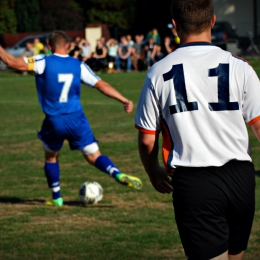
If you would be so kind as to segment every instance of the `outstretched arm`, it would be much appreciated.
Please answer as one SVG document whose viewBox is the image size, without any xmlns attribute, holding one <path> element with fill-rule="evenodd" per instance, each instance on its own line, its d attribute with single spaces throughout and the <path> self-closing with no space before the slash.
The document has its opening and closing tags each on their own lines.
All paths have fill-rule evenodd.
<svg viewBox="0 0 260 260">
<path fill-rule="evenodd" d="M 153 135 L 155 134 L 147 134 L 140 131 L 139 130 L 138 140 L 138 144 L 140 157 L 143 165 L 149 177 L 152 184 L 157 191 L 161 193 L 168 193 L 172 192 L 172 188 L 168 173 L 167 172 L 163 167 L 160 167 L 158 159 L 158 151 L 159 153 L 158 142 L 159 134 Z"/>
<path fill-rule="evenodd" d="M 109 84 L 106 82 L 102 80 L 100 80 L 93 86 L 97 89 L 103 94 L 120 102 L 124 104 L 124 108 L 127 113 L 131 113 L 133 109 L 133 102 L 129 100 L 123 96 L 114 88 Z"/>
<path fill-rule="evenodd" d="M 12 55 L 3 49 L 1 45 L 0 48 L 0 59 L 9 67 L 19 70 L 27 71 L 28 70 L 28 66 L 26 62 L 25 62 L 23 57 L 19 57 L 17 58 Z"/>
<path fill-rule="evenodd" d="M 255 135 L 259 141 L 260 143 L 260 120 L 256 122 L 252 125 L 251 126 L 253 131 Z"/>
</svg>

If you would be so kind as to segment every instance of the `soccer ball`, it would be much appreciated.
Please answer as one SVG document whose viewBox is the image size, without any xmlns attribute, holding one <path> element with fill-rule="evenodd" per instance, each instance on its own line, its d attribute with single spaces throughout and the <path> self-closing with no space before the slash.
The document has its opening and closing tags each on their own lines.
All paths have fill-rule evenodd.
<svg viewBox="0 0 260 260">
<path fill-rule="evenodd" d="M 79 197 L 82 202 L 86 204 L 95 204 L 99 202 L 103 197 L 103 189 L 99 183 L 95 181 L 87 181 L 81 185 L 79 192 Z"/>
</svg>

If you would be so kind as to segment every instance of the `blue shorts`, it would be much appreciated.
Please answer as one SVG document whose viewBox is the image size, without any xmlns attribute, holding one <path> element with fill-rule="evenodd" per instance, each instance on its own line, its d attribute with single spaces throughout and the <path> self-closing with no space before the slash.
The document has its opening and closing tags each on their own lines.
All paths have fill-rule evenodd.
<svg viewBox="0 0 260 260">
<path fill-rule="evenodd" d="M 64 140 L 68 140 L 71 150 L 82 150 L 86 146 L 91 144 L 97 141 L 94 136 L 87 119 L 83 112 L 84 111 L 79 111 L 69 115 L 64 115 L 55 117 L 47 116 L 44 120 L 40 131 L 38 134 L 38 136 L 42 141 L 45 145 L 53 151 L 59 151 L 62 147 Z"/>
</svg>

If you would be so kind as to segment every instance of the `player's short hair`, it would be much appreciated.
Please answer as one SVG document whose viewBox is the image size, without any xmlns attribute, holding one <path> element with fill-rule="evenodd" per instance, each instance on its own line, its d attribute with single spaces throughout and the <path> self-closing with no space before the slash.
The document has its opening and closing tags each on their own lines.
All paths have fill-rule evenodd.
<svg viewBox="0 0 260 260">
<path fill-rule="evenodd" d="M 52 32 L 49 37 L 49 45 L 51 46 L 53 53 L 57 47 L 60 46 L 65 46 L 67 42 L 67 36 L 65 32 L 64 31 L 56 30 Z"/>
<path fill-rule="evenodd" d="M 211 27 L 211 20 L 214 13 L 213 0 L 172 0 L 171 5 L 171 13 L 172 17 L 180 26 L 183 31 L 187 34 L 199 34 Z"/>
</svg>

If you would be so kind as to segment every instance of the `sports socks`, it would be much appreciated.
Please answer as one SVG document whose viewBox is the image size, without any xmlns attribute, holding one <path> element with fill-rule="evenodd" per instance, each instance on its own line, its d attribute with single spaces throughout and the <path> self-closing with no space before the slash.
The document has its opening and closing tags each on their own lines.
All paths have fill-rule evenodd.
<svg viewBox="0 0 260 260">
<path fill-rule="evenodd" d="M 52 191 L 52 196 L 53 200 L 57 199 L 61 197 L 60 188 L 60 171 L 58 162 L 54 163 L 51 163 L 45 162 L 44 171 L 45 171 L 45 175 L 47 179 L 48 186 Z"/>
<path fill-rule="evenodd" d="M 94 166 L 101 171 L 106 173 L 112 177 L 116 179 L 116 175 L 120 173 L 120 172 L 113 163 L 108 157 L 104 155 L 100 155 L 96 160 Z"/>
</svg>

